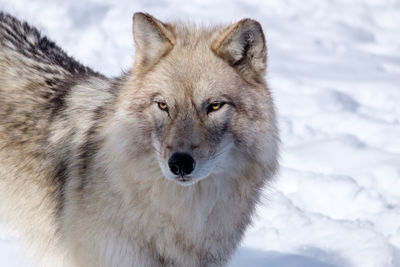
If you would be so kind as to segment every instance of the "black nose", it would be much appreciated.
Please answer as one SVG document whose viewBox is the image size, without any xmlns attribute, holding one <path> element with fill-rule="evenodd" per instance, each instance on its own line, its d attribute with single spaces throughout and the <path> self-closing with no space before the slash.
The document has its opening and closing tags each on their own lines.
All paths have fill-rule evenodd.
<svg viewBox="0 0 400 267">
<path fill-rule="evenodd" d="M 189 174 L 194 170 L 195 166 L 195 162 L 193 158 L 188 154 L 184 153 L 174 153 L 171 157 L 168 162 L 169 167 L 172 173 L 176 175 L 184 176 Z"/>
</svg>

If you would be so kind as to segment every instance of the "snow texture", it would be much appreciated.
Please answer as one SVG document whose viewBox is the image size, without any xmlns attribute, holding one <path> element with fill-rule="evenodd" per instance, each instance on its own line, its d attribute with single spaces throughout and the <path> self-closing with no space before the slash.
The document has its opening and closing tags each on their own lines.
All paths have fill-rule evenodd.
<svg viewBox="0 0 400 267">
<path fill-rule="evenodd" d="M 134 11 L 146 11 L 163 20 L 179 19 L 211 24 L 222 22 L 232 22 L 244 17 L 260 20 L 266 33 L 269 52 L 269 66 L 267 78 L 276 101 L 282 137 L 281 171 L 272 187 L 266 190 L 253 225 L 247 232 L 241 247 L 230 263 L 230 267 L 250 266 L 259 267 L 400 267 L 400 11 L 400 2 L 396 0 L 340 0 L 322 1 L 272 0 L 266 1 L 246 0 L 224 1 L 198 0 L 158 0 L 138 1 L 128 0 L 58 1 L 0 0 L 0 8 L 34 24 L 81 62 L 109 75 L 116 75 L 131 66 L 134 52 L 131 30 L 131 18 Z M 0 230 L 0 266 L 29 266 L 15 233 L 2 226 Z"/>
</svg>

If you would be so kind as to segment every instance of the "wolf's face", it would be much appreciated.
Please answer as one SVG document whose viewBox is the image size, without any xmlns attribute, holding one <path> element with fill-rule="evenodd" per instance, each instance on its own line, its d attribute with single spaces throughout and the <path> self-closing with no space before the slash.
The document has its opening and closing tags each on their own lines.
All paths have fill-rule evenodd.
<svg viewBox="0 0 400 267">
<path fill-rule="evenodd" d="M 201 29 L 185 25 L 164 24 L 148 15 L 138 14 L 134 17 L 134 31 L 136 47 L 136 53 L 133 85 L 136 90 L 126 97 L 126 106 L 135 111 L 135 116 L 140 117 L 141 126 L 151 139 L 149 143 L 157 157 L 160 168 L 165 177 L 184 185 L 192 184 L 214 173 L 233 170 L 232 158 L 238 149 L 246 153 L 256 142 L 252 139 L 255 134 L 264 134 L 269 117 L 263 115 L 272 110 L 272 103 L 263 78 L 266 65 L 266 51 L 264 38 L 260 25 L 253 20 L 243 20 L 233 25 L 214 29 Z"/>
<path fill-rule="evenodd" d="M 141 90 L 147 91 L 149 106 L 144 111 L 153 127 L 151 138 L 162 172 L 166 178 L 175 180 L 182 184 L 190 184 L 208 176 L 214 171 L 223 170 L 229 161 L 229 155 L 234 145 L 235 136 L 233 131 L 238 109 L 241 105 L 238 95 L 240 89 L 245 85 L 235 71 L 229 67 L 209 49 L 201 48 L 190 48 L 186 56 L 182 57 L 176 54 L 183 52 L 181 50 L 173 51 L 145 78 Z"/>
</svg>

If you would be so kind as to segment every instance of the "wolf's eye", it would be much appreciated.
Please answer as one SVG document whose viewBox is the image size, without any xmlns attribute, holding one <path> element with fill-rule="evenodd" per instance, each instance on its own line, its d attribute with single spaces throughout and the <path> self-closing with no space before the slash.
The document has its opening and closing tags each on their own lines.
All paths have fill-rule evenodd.
<svg viewBox="0 0 400 267">
<path fill-rule="evenodd" d="M 168 105 L 164 102 L 157 102 L 158 107 L 162 110 L 168 112 Z"/>
<path fill-rule="evenodd" d="M 212 112 L 217 111 L 222 108 L 222 106 L 226 103 L 222 102 L 214 102 L 216 103 L 212 103 L 208 106 L 207 110 L 207 114 L 208 113 Z"/>
</svg>

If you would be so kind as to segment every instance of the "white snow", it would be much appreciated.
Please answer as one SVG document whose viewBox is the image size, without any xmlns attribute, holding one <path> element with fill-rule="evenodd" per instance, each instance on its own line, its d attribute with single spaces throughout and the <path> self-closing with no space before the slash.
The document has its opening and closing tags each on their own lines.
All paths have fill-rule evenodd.
<svg viewBox="0 0 400 267">
<path fill-rule="evenodd" d="M 0 8 L 34 24 L 81 62 L 109 75 L 116 75 L 131 65 L 134 52 L 131 31 L 131 18 L 134 11 L 146 11 L 163 20 L 175 19 L 190 20 L 207 24 L 222 22 L 232 22 L 244 17 L 255 18 L 261 22 L 266 33 L 269 51 L 269 69 L 267 78 L 276 100 L 282 137 L 281 171 L 272 187 L 267 189 L 253 226 L 248 230 L 242 245 L 231 262 L 230 267 L 249 266 L 262 267 L 400 267 L 400 2 L 396 0 L 338 0 L 324 1 L 268 0 L 203 1 L 163 0 L 136 1 L 130 0 L 56 1 L 0 0 Z M 0 231 L 0 266 L 29 266 L 15 234 L 2 227 Z"/>
</svg>

